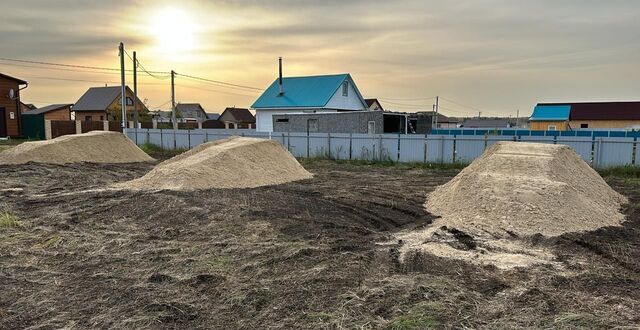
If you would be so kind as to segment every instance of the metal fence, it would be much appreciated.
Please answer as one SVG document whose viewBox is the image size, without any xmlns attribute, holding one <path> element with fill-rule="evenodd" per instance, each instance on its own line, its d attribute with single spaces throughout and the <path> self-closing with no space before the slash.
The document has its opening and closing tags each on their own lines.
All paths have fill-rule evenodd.
<svg viewBox="0 0 640 330">
<path fill-rule="evenodd" d="M 432 163 L 469 163 L 482 154 L 486 148 L 498 141 L 532 142 L 569 145 L 586 161 L 594 167 L 601 168 L 630 165 L 639 166 L 640 139 L 636 137 L 589 137 L 539 136 L 503 136 L 489 135 L 483 136 L 376 134 L 300 133 L 270 133 L 244 129 L 207 129 L 185 130 L 159 129 L 125 129 L 127 136 L 140 145 L 148 143 L 169 149 L 178 148 L 191 148 L 202 143 L 226 138 L 232 135 L 272 139 L 278 141 L 290 151 L 294 156 L 306 158 L 319 157 L 348 160 L 366 160 Z"/>
</svg>

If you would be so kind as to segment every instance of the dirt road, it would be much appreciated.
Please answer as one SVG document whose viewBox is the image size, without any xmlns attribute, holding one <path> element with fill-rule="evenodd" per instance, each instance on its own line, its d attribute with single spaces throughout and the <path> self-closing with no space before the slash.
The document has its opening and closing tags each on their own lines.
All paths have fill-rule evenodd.
<svg viewBox="0 0 640 330">
<path fill-rule="evenodd" d="M 330 162 L 311 162 L 304 166 L 315 175 L 314 179 L 271 187 L 190 192 L 134 192 L 102 189 L 109 184 L 139 177 L 151 169 L 153 164 L 98 165 L 88 164 L 61 166 L 31 164 L 0 167 L 0 210 L 19 217 L 21 225 L 0 227 L 0 328 L 188 328 L 271 328 L 276 329 L 363 328 L 419 329 L 431 327 L 516 328 L 607 328 L 640 323 L 640 181 L 609 179 L 611 185 L 630 199 L 627 222 L 621 228 L 605 228 L 592 233 L 568 234 L 555 239 L 534 238 L 535 244 L 551 248 L 564 266 L 560 269 L 543 266 L 505 271 L 422 254 L 399 263 L 397 249 L 401 242 L 388 242 L 397 230 L 428 225 L 434 218 L 422 209 L 426 193 L 453 177 L 457 172 L 413 168 L 341 165 Z"/>
</svg>

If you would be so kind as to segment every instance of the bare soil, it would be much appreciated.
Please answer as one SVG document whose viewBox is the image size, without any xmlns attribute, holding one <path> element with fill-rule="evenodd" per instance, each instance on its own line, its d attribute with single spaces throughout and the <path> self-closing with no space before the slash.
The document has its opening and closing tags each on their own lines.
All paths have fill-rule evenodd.
<svg viewBox="0 0 640 330">
<path fill-rule="evenodd" d="M 81 164 L 61 165 L 27 164 L 0 167 L 0 209 L 18 216 L 21 225 L 0 227 L 0 329 L 108 328 L 249 329 L 387 328 L 392 329 L 457 328 L 605 328 L 640 325 L 640 181 L 608 178 L 609 185 L 630 199 L 625 211 L 628 220 L 619 227 L 605 227 L 593 232 L 566 234 L 553 238 L 533 237 L 531 244 L 551 250 L 563 268 L 541 265 L 503 270 L 423 253 L 410 254 L 401 263 L 398 252 L 403 242 L 391 241 L 397 232 L 430 224 L 435 218 L 423 209 L 425 195 L 457 174 L 456 170 L 444 171 L 406 167 L 357 166 L 324 161 L 303 163 L 315 178 L 274 186 L 246 189 L 213 189 L 198 191 L 128 191 L 102 190 L 104 186 L 137 178 L 150 171 L 154 164 Z M 468 249 L 475 246 L 464 233 L 452 232 Z"/>
</svg>

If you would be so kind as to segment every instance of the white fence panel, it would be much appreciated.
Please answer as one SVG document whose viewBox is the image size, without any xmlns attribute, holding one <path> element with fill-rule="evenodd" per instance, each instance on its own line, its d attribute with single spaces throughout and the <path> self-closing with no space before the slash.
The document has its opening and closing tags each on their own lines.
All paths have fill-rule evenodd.
<svg viewBox="0 0 640 330">
<path fill-rule="evenodd" d="M 400 138 L 398 134 L 384 134 L 380 136 L 382 149 L 381 151 L 380 160 L 385 160 L 398 161 L 398 148 L 399 138 Z"/>
<path fill-rule="evenodd" d="M 425 144 L 426 144 L 424 136 L 404 135 L 400 140 L 400 149 L 399 162 L 425 162 Z"/>
<path fill-rule="evenodd" d="M 454 155 L 454 137 L 447 135 L 427 135 L 426 152 L 427 156 L 426 158 L 428 163 L 453 163 Z"/>
<path fill-rule="evenodd" d="M 479 156 L 484 152 L 485 148 L 485 136 L 458 136 L 456 140 L 456 156 L 455 158 L 456 162 L 469 163 Z"/>
<path fill-rule="evenodd" d="M 555 143 L 555 137 L 551 136 L 521 136 L 520 139 L 521 142 L 546 143 L 553 144 Z"/>
<path fill-rule="evenodd" d="M 594 166 L 600 168 L 628 165 L 632 164 L 633 160 L 633 152 L 634 138 L 596 138 L 595 143 Z"/>
<path fill-rule="evenodd" d="M 330 136 L 331 157 L 337 159 L 346 160 L 350 159 L 350 146 L 351 148 L 350 139 L 350 134 L 342 133 L 343 134 L 333 133 Z"/>
<path fill-rule="evenodd" d="M 176 148 L 185 149 L 189 149 L 190 147 L 190 134 L 189 130 L 177 130 L 175 135 L 176 137 Z"/>
<path fill-rule="evenodd" d="M 352 159 L 369 160 L 374 160 L 378 159 L 379 155 L 379 135 L 359 134 L 352 134 Z"/>
<path fill-rule="evenodd" d="M 288 137 L 288 144 L 287 146 L 290 152 L 296 157 L 308 157 L 308 151 L 307 147 L 308 139 L 306 133 L 290 133 Z"/>
<path fill-rule="evenodd" d="M 195 130 L 190 132 L 190 147 L 192 148 L 206 142 L 206 133 L 199 130 Z"/>
<path fill-rule="evenodd" d="M 329 142 L 327 134 L 319 133 L 309 133 L 309 157 L 328 157 L 329 153 Z"/>
<path fill-rule="evenodd" d="M 557 144 L 567 145 L 574 149 L 581 157 L 585 161 L 590 164 L 592 160 L 592 152 L 593 144 L 592 137 L 577 137 L 557 136 Z"/>
</svg>

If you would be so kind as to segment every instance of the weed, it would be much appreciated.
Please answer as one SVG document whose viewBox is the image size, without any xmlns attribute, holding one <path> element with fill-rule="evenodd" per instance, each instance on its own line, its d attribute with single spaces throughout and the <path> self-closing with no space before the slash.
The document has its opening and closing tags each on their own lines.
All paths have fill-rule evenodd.
<svg viewBox="0 0 640 330">
<path fill-rule="evenodd" d="M 33 246 L 34 248 L 45 249 L 57 246 L 62 240 L 62 236 L 58 235 L 59 234 L 55 234 L 43 242 L 38 243 Z"/>
<path fill-rule="evenodd" d="M 401 316 L 395 319 L 388 325 L 386 329 L 391 330 L 402 330 L 425 329 L 431 329 L 439 327 L 439 322 L 435 319 L 433 317 L 422 314 L 410 314 Z"/>
<path fill-rule="evenodd" d="M 147 142 L 140 146 L 140 147 L 144 152 L 153 157 L 159 159 L 164 159 L 169 158 L 182 153 L 189 149 L 182 148 L 172 149 L 167 149 L 157 145 Z"/>
<path fill-rule="evenodd" d="M 602 169 L 598 170 L 601 176 L 606 177 L 616 177 L 632 179 L 640 179 L 640 166 L 626 165 L 628 166 L 619 166 Z"/>
<path fill-rule="evenodd" d="M 5 211 L 5 212 L 0 213 L 0 228 L 17 227 L 21 225 L 19 218 L 11 213 Z"/>
<path fill-rule="evenodd" d="M 328 164 L 333 163 L 342 165 L 363 166 L 390 167 L 394 167 L 404 169 L 420 169 L 441 170 L 445 171 L 452 170 L 460 170 L 466 167 L 469 164 L 463 163 L 454 163 L 450 164 L 442 163 L 421 163 L 417 162 L 401 163 L 388 160 L 384 160 L 380 161 L 376 160 L 329 160 L 325 158 L 302 158 L 298 160 L 304 165 L 320 164 L 324 162 Z"/>
</svg>

